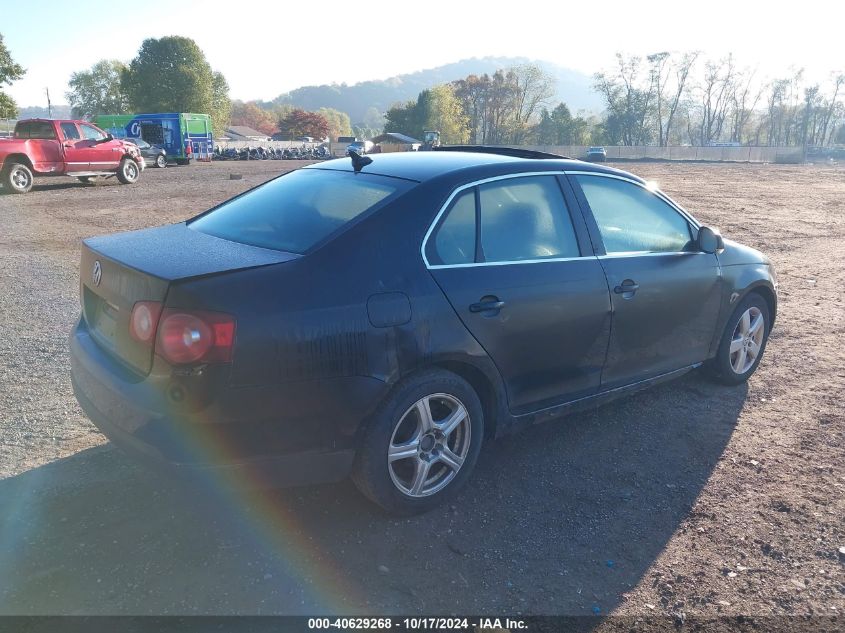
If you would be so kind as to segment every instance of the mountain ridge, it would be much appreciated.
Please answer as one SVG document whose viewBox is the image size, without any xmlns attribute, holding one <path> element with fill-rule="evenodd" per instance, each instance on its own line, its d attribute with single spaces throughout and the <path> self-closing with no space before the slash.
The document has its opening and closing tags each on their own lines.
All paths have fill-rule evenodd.
<svg viewBox="0 0 845 633">
<path fill-rule="evenodd" d="M 366 80 L 352 84 L 341 83 L 303 86 L 282 94 L 265 104 L 288 104 L 308 110 L 315 110 L 321 107 L 329 107 L 348 113 L 353 122 L 362 122 L 368 108 L 374 107 L 382 113 L 395 103 L 415 99 L 420 92 L 435 85 L 460 79 L 472 74 L 491 74 L 499 69 L 534 62 L 555 78 L 555 95 L 552 102 L 564 101 L 573 113 L 582 110 L 597 112 L 601 110 L 601 103 L 598 95 L 592 91 L 592 78 L 586 74 L 543 60 L 534 60 L 524 57 L 500 57 L 486 56 L 469 58 L 427 69 L 396 75 L 383 79 Z"/>
</svg>

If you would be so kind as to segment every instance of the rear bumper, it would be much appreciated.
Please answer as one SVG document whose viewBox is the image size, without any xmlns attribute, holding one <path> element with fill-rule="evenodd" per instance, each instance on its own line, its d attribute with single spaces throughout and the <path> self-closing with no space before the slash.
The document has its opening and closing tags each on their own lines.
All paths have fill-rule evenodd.
<svg viewBox="0 0 845 633">
<path fill-rule="evenodd" d="M 84 412 L 100 431 L 116 446 L 135 460 L 157 470 L 164 466 L 170 473 L 190 481 L 222 480 L 229 485 L 251 488 L 272 488 L 339 481 L 347 477 L 351 470 L 355 454 L 352 449 L 322 452 L 310 451 L 280 456 L 264 456 L 218 464 L 169 461 L 156 445 L 125 429 L 118 423 L 110 421 L 87 397 L 73 379 L 74 393 Z"/>
<path fill-rule="evenodd" d="M 167 401 L 159 384 L 153 379 L 140 379 L 99 347 L 91 338 L 84 326 L 77 326 L 71 336 L 71 378 L 75 395 L 84 412 L 106 437 L 134 459 L 160 470 L 163 466 L 170 472 L 191 479 L 221 478 L 229 485 L 253 488 L 267 488 L 338 481 L 350 474 L 355 455 L 353 437 L 338 436 L 317 419 L 306 425 L 318 432 L 303 438 L 303 425 L 296 421 L 277 420 L 272 423 L 257 424 L 248 419 L 234 420 L 221 417 L 214 405 L 190 414 L 173 413 L 176 407 Z M 244 407 L 245 415 L 254 410 L 254 403 Z M 245 396 L 250 401 L 255 394 L 251 392 Z"/>
</svg>

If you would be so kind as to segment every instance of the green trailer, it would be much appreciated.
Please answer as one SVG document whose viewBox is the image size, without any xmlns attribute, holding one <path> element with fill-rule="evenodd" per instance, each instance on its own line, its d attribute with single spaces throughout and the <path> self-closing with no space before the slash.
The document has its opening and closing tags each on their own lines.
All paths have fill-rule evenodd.
<svg viewBox="0 0 845 633">
<path fill-rule="evenodd" d="M 186 164 L 192 159 L 210 159 L 213 149 L 212 125 L 209 115 L 193 113 L 144 113 L 140 114 L 110 115 L 96 115 L 93 120 L 97 126 L 118 138 L 142 138 L 150 144 L 164 147 L 169 161 L 174 161 L 178 164 Z"/>
</svg>

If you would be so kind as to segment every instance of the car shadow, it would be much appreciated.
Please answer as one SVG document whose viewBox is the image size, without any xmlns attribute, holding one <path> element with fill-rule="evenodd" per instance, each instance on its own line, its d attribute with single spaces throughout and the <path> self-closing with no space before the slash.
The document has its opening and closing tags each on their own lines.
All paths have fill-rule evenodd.
<svg viewBox="0 0 845 633">
<path fill-rule="evenodd" d="M 0 579 L 0 614 L 274 614 L 357 613 L 427 614 L 468 613 L 517 615 L 609 613 L 644 575 L 688 513 L 728 444 L 746 399 L 747 387 L 721 388 L 694 374 L 593 411 L 532 428 L 487 444 L 468 488 L 450 504 L 416 518 L 389 518 L 362 499 L 350 483 L 274 491 L 230 491 L 222 481 L 212 479 L 189 488 L 130 463 L 107 444 L 0 481 Z"/>
</svg>

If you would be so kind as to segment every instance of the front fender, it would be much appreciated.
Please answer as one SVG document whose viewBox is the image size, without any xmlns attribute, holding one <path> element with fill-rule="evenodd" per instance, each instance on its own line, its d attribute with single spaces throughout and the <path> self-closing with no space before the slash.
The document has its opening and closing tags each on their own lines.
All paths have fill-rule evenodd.
<svg viewBox="0 0 845 633">
<path fill-rule="evenodd" d="M 773 326 L 776 318 L 777 310 L 777 278 L 773 267 L 767 263 L 760 262 L 743 264 L 723 265 L 722 270 L 723 291 L 722 304 L 716 330 L 710 349 L 711 358 L 716 354 L 725 327 L 729 318 L 736 308 L 750 292 L 759 292 L 767 302 L 770 308 L 771 326 Z"/>
</svg>

